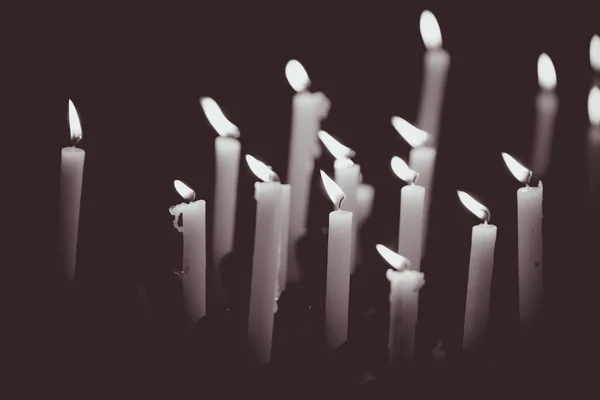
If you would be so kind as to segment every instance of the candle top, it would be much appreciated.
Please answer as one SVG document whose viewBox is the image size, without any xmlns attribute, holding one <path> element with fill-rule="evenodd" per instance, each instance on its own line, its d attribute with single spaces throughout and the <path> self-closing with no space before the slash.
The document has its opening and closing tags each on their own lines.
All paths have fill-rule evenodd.
<svg viewBox="0 0 600 400">
<path fill-rule="evenodd" d="M 442 45 L 442 37 L 440 27 L 437 20 L 435 16 L 432 12 L 428 10 L 424 10 L 421 14 L 420 19 L 420 30 L 421 36 L 425 45 L 428 50 L 439 49 Z"/>
<path fill-rule="evenodd" d="M 239 137 L 240 132 L 238 127 L 228 120 L 215 100 L 209 97 L 200 97 L 200 104 L 210 124 L 220 136 L 232 137 L 236 138 Z"/>
<path fill-rule="evenodd" d="M 529 185 L 530 180 L 532 175 L 532 171 L 528 169 L 521 164 L 508 154 L 503 151 L 501 154 L 504 161 L 509 170 L 516 179 L 521 182 Z"/>
<path fill-rule="evenodd" d="M 590 124 L 596 126 L 600 125 L 600 88 L 595 86 L 591 88 L 588 97 L 588 115 Z"/>
<path fill-rule="evenodd" d="M 538 58 L 537 65 L 538 81 L 540 88 L 546 91 L 552 91 L 555 89 L 557 82 L 557 77 L 555 68 L 553 63 L 550 57 L 546 53 L 542 53 Z"/>
<path fill-rule="evenodd" d="M 418 173 L 410 168 L 403 159 L 395 155 L 391 160 L 391 166 L 394 173 L 401 179 L 407 183 L 412 184 L 415 182 L 418 177 Z"/>
<path fill-rule="evenodd" d="M 72 145 L 74 146 L 81 140 L 82 136 L 82 132 L 80 120 L 76 109 L 72 101 L 69 98 L 68 107 L 68 115 L 70 131 L 70 136 Z"/>
<path fill-rule="evenodd" d="M 345 195 L 341 188 L 337 185 L 335 181 L 330 178 L 325 172 L 321 170 L 320 172 L 321 176 L 325 189 L 333 204 L 336 210 L 340 210 L 342 203 L 346 196 Z"/>
<path fill-rule="evenodd" d="M 590 42 L 589 57 L 590 55 L 590 64 L 592 68 L 596 73 L 600 73 L 600 36 L 594 34 Z"/>
<path fill-rule="evenodd" d="M 355 156 L 355 151 L 341 143 L 324 130 L 319 130 L 318 137 L 323 144 L 332 155 L 337 159 L 348 159 Z"/>
<path fill-rule="evenodd" d="M 411 291 L 416 292 L 420 290 L 425 284 L 424 273 L 418 271 L 412 270 L 405 270 L 399 271 L 388 269 L 386 272 L 386 277 L 390 283 L 403 287 Z"/>
<path fill-rule="evenodd" d="M 285 70 L 286 77 L 289 83 L 296 92 L 301 92 L 307 90 L 311 83 L 310 79 L 304 67 L 299 61 L 293 59 L 288 61 L 286 65 Z"/>
<path fill-rule="evenodd" d="M 490 221 L 491 215 L 490 210 L 471 196 L 465 192 L 458 190 L 457 192 L 459 199 L 464 206 L 476 216 L 486 224 Z"/>
<path fill-rule="evenodd" d="M 279 182 L 279 176 L 273 171 L 271 167 L 260 161 L 250 155 L 245 155 L 246 161 L 249 167 L 256 177 L 257 177 L 264 182 Z"/>
<path fill-rule="evenodd" d="M 428 143 L 431 139 L 431 135 L 427 132 L 418 128 L 402 118 L 394 115 L 391 119 L 392 124 L 396 130 L 409 145 L 414 148 L 420 147 Z"/>
</svg>

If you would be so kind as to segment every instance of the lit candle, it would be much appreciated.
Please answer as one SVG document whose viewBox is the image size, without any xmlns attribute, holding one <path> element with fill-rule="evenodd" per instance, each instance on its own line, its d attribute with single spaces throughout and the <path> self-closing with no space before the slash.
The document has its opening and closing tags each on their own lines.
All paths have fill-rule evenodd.
<svg viewBox="0 0 600 400">
<path fill-rule="evenodd" d="M 59 264 L 63 278 L 68 281 L 74 281 L 75 274 L 81 197 L 83 178 L 83 172 L 85 157 L 85 151 L 75 146 L 82 137 L 81 125 L 74 103 L 69 99 L 68 108 L 68 114 L 70 130 L 71 146 L 63 148 L 61 154 L 61 173 L 60 177 L 58 241 Z"/>
<path fill-rule="evenodd" d="M 600 88 L 594 87 L 589 91 L 588 102 L 588 115 L 590 123 L 588 134 L 588 141 L 587 145 L 588 155 L 588 174 L 590 195 L 590 199 L 592 207 L 598 209 L 600 202 Z"/>
<path fill-rule="evenodd" d="M 497 233 L 497 226 L 489 224 L 490 214 L 488 209 L 465 192 L 458 191 L 458 196 L 463 205 L 476 216 L 484 222 L 473 227 L 472 232 L 471 249 L 469 267 L 465 313 L 463 339 L 463 349 L 468 352 L 478 348 L 484 343 L 487 332 L 492 276 L 494 260 L 494 252 Z"/>
<path fill-rule="evenodd" d="M 355 215 L 357 228 L 357 237 L 358 237 L 356 249 L 356 265 L 361 264 L 362 262 L 364 251 L 364 244 L 360 239 L 360 234 L 365 224 L 371 213 L 375 194 L 373 186 L 365 183 L 362 183 L 358 186 L 356 194 L 357 210 Z"/>
<path fill-rule="evenodd" d="M 395 367 L 410 368 L 414 366 L 415 352 L 415 328 L 418 316 L 418 307 L 419 291 L 425 283 L 424 274 L 411 268 L 411 263 L 408 259 L 394 252 L 379 243 L 376 247 L 379 254 L 394 268 L 386 270 L 386 276 L 390 283 L 390 322 L 388 346 L 390 364 Z"/>
<path fill-rule="evenodd" d="M 417 125 L 422 129 L 432 134 L 432 145 L 437 146 L 439 139 L 439 127 L 447 74 L 450 63 L 450 56 L 442 47 L 442 37 L 439 25 L 436 18 L 432 12 L 426 10 L 422 12 L 420 19 L 420 30 L 422 38 L 427 49 L 424 58 L 424 67 L 422 88 L 419 112 Z"/>
<path fill-rule="evenodd" d="M 539 56 L 537 65 L 539 86 L 541 90 L 536 99 L 536 123 L 534 137 L 534 143 L 532 149 L 532 161 L 533 171 L 540 176 L 544 176 L 550 161 L 553 140 L 556 115 L 559 103 L 555 90 L 557 82 L 557 77 L 555 69 L 551 59 L 547 54 L 544 53 Z"/>
<path fill-rule="evenodd" d="M 351 270 L 351 250 L 353 212 L 341 210 L 341 205 L 345 198 L 344 191 L 326 174 L 321 170 L 321 176 L 326 190 L 336 209 L 329 214 L 328 246 L 325 313 L 325 335 L 327 348 L 331 351 L 335 350 L 347 340 L 349 303 L 350 278 Z"/>
<path fill-rule="evenodd" d="M 543 192 L 542 181 L 538 182 L 538 187 L 530 187 L 529 183 L 532 175 L 532 171 L 524 167 L 508 154 L 502 153 L 503 159 L 513 176 L 519 181 L 527 185 L 517 191 L 518 219 L 518 265 L 519 287 L 519 304 L 521 327 L 522 332 L 527 334 L 537 325 L 541 314 L 543 290 L 543 269 L 542 265 L 543 257 L 542 226 L 543 208 L 542 210 Z"/>
<path fill-rule="evenodd" d="M 280 222 L 280 232 L 278 236 L 279 240 L 278 251 L 278 280 L 276 296 L 278 298 L 285 289 L 287 284 L 288 247 L 289 227 L 289 222 L 291 199 L 291 185 L 287 184 L 281 184 L 282 192 L 282 206 Z"/>
<path fill-rule="evenodd" d="M 255 198 L 257 202 L 254 248 L 249 311 L 248 337 L 251 353 L 252 362 L 257 365 L 261 365 L 270 362 L 274 321 L 274 314 L 276 310 L 276 299 L 278 264 L 278 258 L 280 239 L 280 223 L 282 204 L 282 186 L 279 182 L 279 177 L 265 164 L 251 156 L 247 155 L 246 160 L 249 167 L 256 176 L 264 182 L 255 183 Z"/>
<path fill-rule="evenodd" d="M 236 139 L 239 135 L 239 129 L 227 119 L 216 102 L 212 98 L 204 97 L 200 99 L 200 103 L 209 122 L 219 135 L 215 141 L 215 153 L 216 169 L 213 220 L 213 248 L 212 267 L 208 275 L 210 282 L 208 289 L 208 304 L 209 310 L 220 310 L 226 306 L 225 293 L 222 283 L 220 268 L 220 264 L 224 256 L 232 251 L 234 238 L 239 164 L 240 156 L 240 142 Z"/>
<path fill-rule="evenodd" d="M 292 120 L 287 181 L 291 186 L 291 210 L 289 227 L 288 282 L 298 282 L 300 278 L 300 272 L 296 252 L 296 245 L 299 238 L 304 234 L 306 225 L 311 184 L 315 153 L 317 148 L 317 135 L 320 128 L 320 122 L 327 116 L 330 105 L 329 99 L 322 92 L 312 93 L 308 91 L 311 82 L 303 66 L 296 60 L 292 60 L 287 63 L 285 71 L 289 83 L 297 93 L 293 98 L 292 111 Z"/>
<path fill-rule="evenodd" d="M 195 201 L 195 192 L 187 185 L 181 181 L 175 179 L 174 186 L 181 197 L 187 202 L 172 207 L 168 210 L 174 217 L 174 226 L 178 231 L 183 233 L 183 262 L 182 269 L 179 274 L 182 280 L 182 287 L 186 322 L 192 325 L 206 314 L 206 202 L 202 200 Z M 179 221 L 180 216 L 182 220 L 181 227 Z"/>
<path fill-rule="evenodd" d="M 397 176 L 408 184 L 401 189 L 400 215 L 399 225 L 398 248 L 398 252 L 406 256 L 410 260 L 414 260 L 411 262 L 413 270 L 420 271 L 420 264 L 422 257 L 423 224 L 424 214 L 425 188 L 415 184 L 418 174 L 409 168 L 407 164 L 400 158 L 395 156 L 391 162 L 392 169 Z"/>
<path fill-rule="evenodd" d="M 600 71 L 600 37 L 596 33 L 592 38 L 590 42 L 589 54 L 590 58 L 590 64 L 595 74 L 594 80 L 593 81 L 593 85 L 600 85 L 600 81 L 599 77 Z"/>
</svg>

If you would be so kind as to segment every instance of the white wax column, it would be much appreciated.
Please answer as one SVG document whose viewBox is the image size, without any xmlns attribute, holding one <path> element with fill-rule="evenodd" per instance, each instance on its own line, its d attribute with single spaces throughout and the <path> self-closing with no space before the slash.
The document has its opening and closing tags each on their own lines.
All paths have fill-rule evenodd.
<svg viewBox="0 0 600 400">
<path fill-rule="evenodd" d="M 344 193 L 346 197 L 344 201 L 344 209 L 351 212 L 356 215 L 357 211 L 357 201 L 356 197 L 357 191 L 360 181 L 360 167 L 358 164 L 346 165 L 339 165 L 336 161 L 335 172 L 335 181 Z M 356 255 L 358 243 L 358 226 L 356 219 L 353 219 L 352 230 L 352 239 L 350 247 L 351 251 L 351 267 L 353 273 L 356 266 Z"/>
<path fill-rule="evenodd" d="M 542 257 L 543 253 L 542 240 L 542 206 L 543 190 L 541 180 L 539 186 L 520 188 L 517 192 L 518 214 L 518 234 L 519 286 L 519 303 L 521 327 L 524 333 L 529 332 L 535 325 L 540 315 L 542 304 L 543 283 L 542 276 Z"/>
<path fill-rule="evenodd" d="M 371 213 L 375 194 L 373 186 L 366 184 L 360 184 L 357 189 L 356 195 L 357 211 L 355 214 L 357 229 L 357 237 L 360 238 L 360 232 Z M 356 263 L 359 264 L 362 262 L 364 252 L 363 243 L 359 240 L 357 240 L 356 247 Z"/>
<path fill-rule="evenodd" d="M 471 251 L 470 256 L 467 291 L 463 338 L 463 350 L 471 350 L 477 348 L 484 342 L 487 330 L 491 288 L 491 284 L 494 261 L 494 252 L 497 233 L 497 226 L 483 223 L 473 227 L 472 232 Z"/>
<path fill-rule="evenodd" d="M 554 139 L 554 131 L 556 115 L 559 103 L 558 98 L 553 90 L 544 90 L 537 95 L 536 102 L 536 122 L 534 136 L 534 141 L 532 149 L 532 170 L 540 176 L 544 175 L 550 162 L 553 141 Z"/>
<path fill-rule="evenodd" d="M 270 362 L 274 321 L 275 299 L 277 280 L 279 233 L 280 225 L 279 221 L 282 204 L 282 191 L 281 184 L 276 182 L 260 182 L 255 185 L 256 189 L 255 196 L 257 203 L 255 235 L 251 287 L 249 311 L 248 338 L 253 362 L 258 365 Z"/>
<path fill-rule="evenodd" d="M 425 247 L 427 238 L 429 211 L 429 207 L 433 189 L 433 182 L 435 169 L 436 155 L 436 149 L 428 146 L 423 146 L 412 149 L 409 154 L 409 167 L 419 174 L 416 182 L 421 186 L 425 188 L 425 198 L 424 213 L 422 246 Z"/>
<path fill-rule="evenodd" d="M 83 172 L 85 157 L 85 151 L 74 146 L 63 148 L 61 154 L 61 167 L 59 201 L 58 249 L 59 257 L 59 264 L 64 278 L 68 281 L 74 280 L 75 274 L 80 208 L 81 197 L 83 178 Z"/>
<path fill-rule="evenodd" d="M 277 298 L 284 289 L 285 291 L 287 280 L 288 247 L 287 245 L 289 234 L 289 220 L 291 196 L 291 187 L 288 183 L 281 186 L 282 190 L 282 205 L 280 223 L 280 227 L 278 253 L 279 260 L 278 261 L 278 281 Z"/>
<path fill-rule="evenodd" d="M 239 164 L 240 158 L 240 144 L 238 140 L 232 137 L 218 137 L 215 141 L 216 164 L 215 195 L 213 221 L 213 258 L 211 274 L 209 275 L 211 279 L 209 289 L 209 308 L 220 309 L 225 306 L 225 295 L 220 272 L 220 264 L 224 256 L 232 251 L 234 238 Z"/>
<path fill-rule="evenodd" d="M 411 184 L 401 188 L 400 219 L 399 224 L 398 253 L 411 260 L 411 267 L 413 270 L 420 271 L 420 263 L 422 258 L 424 223 L 424 218 L 425 188 L 416 184 Z"/>
<path fill-rule="evenodd" d="M 351 246 L 352 236 L 353 214 L 348 211 L 337 210 L 329 213 L 328 251 L 326 287 L 325 320 L 325 333 L 327 348 L 333 352 L 347 340 L 349 304 L 350 277 L 351 271 Z"/>
<path fill-rule="evenodd" d="M 447 73 L 450 63 L 450 55 L 444 50 L 440 48 L 427 50 L 424 57 L 424 71 L 420 104 L 417 122 L 417 126 L 421 129 L 428 132 L 432 135 L 432 145 L 437 146 L 439 139 L 439 127 L 446 82 Z"/>
<path fill-rule="evenodd" d="M 588 170 L 589 190 L 590 202 L 592 210 L 600 210 L 600 126 L 591 126 L 588 132 L 587 150 L 588 162 Z"/>
</svg>

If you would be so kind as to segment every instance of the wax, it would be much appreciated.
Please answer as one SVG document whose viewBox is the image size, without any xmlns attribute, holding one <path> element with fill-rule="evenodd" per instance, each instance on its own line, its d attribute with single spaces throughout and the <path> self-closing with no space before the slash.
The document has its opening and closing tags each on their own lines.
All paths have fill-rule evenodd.
<svg viewBox="0 0 600 400">
<path fill-rule="evenodd" d="M 420 266 L 422 257 L 424 224 L 424 218 L 425 188 L 419 185 L 411 184 L 401 188 L 400 218 L 399 225 L 398 248 L 398 253 L 411 260 L 413 270 L 420 271 Z"/>
<path fill-rule="evenodd" d="M 419 128 L 428 132 L 432 135 L 432 145 L 437 146 L 439 142 L 439 128 L 443 101 L 447 75 L 450 63 L 450 57 L 448 53 L 441 48 L 427 50 L 424 57 L 424 66 L 423 81 L 417 123 Z"/>
<path fill-rule="evenodd" d="M 282 190 L 282 205 L 280 223 L 280 232 L 278 236 L 279 240 L 278 251 L 278 285 L 276 297 L 279 297 L 281 293 L 286 287 L 287 281 L 288 245 L 287 247 L 289 232 L 289 221 L 291 198 L 291 187 L 288 183 L 281 186 Z"/>
<path fill-rule="evenodd" d="M 588 132 L 587 147 L 587 158 L 589 190 L 589 196 L 591 209 L 596 211 L 600 210 L 600 126 L 591 126 Z"/>
<path fill-rule="evenodd" d="M 412 149 L 409 154 L 409 167 L 413 170 L 418 173 L 417 183 L 425 189 L 425 195 L 422 248 L 425 248 L 426 244 L 428 229 L 428 222 L 431 198 L 433 190 L 433 182 L 435 169 L 436 155 L 437 152 L 435 148 L 428 146 L 420 146 Z"/>
<path fill-rule="evenodd" d="M 554 133 L 555 121 L 559 103 L 558 98 L 554 91 L 541 91 L 536 98 L 536 117 L 534 138 L 534 142 L 532 150 L 532 170 L 540 177 L 544 176 L 550 162 Z"/>
<path fill-rule="evenodd" d="M 366 184 L 360 184 L 357 189 L 356 195 L 357 207 L 357 211 L 355 215 L 357 228 L 356 256 L 356 261 L 357 265 L 361 263 L 363 259 L 363 255 L 365 250 L 363 241 L 360 240 L 360 235 L 365 223 L 371 214 L 375 194 L 373 186 Z"/>
<path fill-rule="evenodd" d="M 344 209 L 351 212 L 355 215 L 357 214 L 357 190 L 361 180 L 360 166 L 357 164 L 348 165 L 341 161 L 336 160 L 335 167 L 335 181 L 344 193 L 346 197 L 344 201 Z M 352 239 L 349 248 L 351 252 L 351 269 L 353 273 L 356 266 L 356 257 L 358 242 L 358 224 L 356 218 L 354 218 L 352 226 Z"/>
</svg>

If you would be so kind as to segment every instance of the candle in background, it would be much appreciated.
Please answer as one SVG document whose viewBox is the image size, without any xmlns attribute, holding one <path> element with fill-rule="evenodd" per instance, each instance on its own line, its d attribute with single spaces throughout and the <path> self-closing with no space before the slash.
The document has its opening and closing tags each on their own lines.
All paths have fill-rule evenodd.
<svg viewBox="0 0 600 400">
<path fill-rule="evenodd" d="M 296 243 L 305 232 L 310 195 L 311 183 L 315 154 L 317 147 L 317 137 L 321 121 L 327 116 L 330 105 L 329 99 L 322 92 L 312 93 L 308 91 L 311 82 L 305 69 L 297 60 L 290 60 L 286 66 L 285 72 L 289 83 L 297 93 L 293 98 L 292 107 L 292 123 L 288 165 L 287 180 L 291 187 L 291 198 L 288 251 L 288 281 L 296 283 L 300 281 L 300 272 L 296 252 Z"/>
<path fill-rule="evenodd" d="M 420 272 L 420 265 L 422 257 L 423 224 L 424 214 L 425 188 L 414 183 L 418 176 L 415 171 L 411 170 L 408 166 L 400 157 L 394 156 L 391 161 L 391 166 L 393 171 L 397 176 L 408 184 L 401 189 L 400 216 L 399 223 L 398 252 L 404 255 L 411 261 L 412 269 Z"/>
<path fill-rule="evenodd" d="M 368 184 L 360 183 L 357 189 L 356 196 L 357 210 L 355 216 L 357 229 L 356 262 L 357 266 L 362 263 L 364 251 L 364 243 L 360 239 L 362 230 L 371 213 L 375 194 L 374 187 Z"/>
<path fill-rule="evenodd" d="M 591 67 L 595 74 L 592 85 L 596 86 L 600 85 L 600 76 L 599 78 L 600 70 L 600 37 L 596 33 L 592 38 L 590 42 L 589 54 L 590 58 L 590 63 Z"/>
<path fill-rule="evenodd" d="M 183 264 L 180 273 L 181 278 L 185 312 L 185 319 L 188 324 L 194 324 L 206 314 L 206 202 L 202 200 L 195 201 L 195 193 L 188 185 L 178 180 L 174 180 L 174 187 L 181 197 L 187 202 L 172 207 L 168 210 L 174 217 L 174 227 L 183 233 Z M 179 220 L 180 216 L 183 221 L 180 227 Z"/>
<path fill-rule="evenodd" d="M 246 155 L 246 162 L 254 174 L 264 182 L 255 183 L 255 197 L 257 204 L 254 247 L 250 299 L 248 327 L 248 338 L 251 354 L 251 361 L 258 366 L 270 362 L 274 321 L 274 314 L 276 310 L 276 299 L 278 264 L 278 252 L 280 241 L 280 222 L 282 206 L 282 186 L 279 182 L 279 177 L 265 164 L 251 156 Z"/>
<path fill-rule="evenodd" d="M 593 210 L 600 210 L 600 88 L 594 86 L 590 91 L 588 97 L 588 115 L 590 123 L 588 134 L 587 148 L 588 154 L 588 175 L 589 185 L 590 203 Z"/>
<path fill-rule="evenodd" d="M 68 108 L 68 114 L 70 130 L 71 146 L 63 148 L 61 154 L 61 168 L 59 198 L 58 243 L 59 266 L 63 278 L 68 281 L 73 281 L 75 276 L 81 196 L 83 179 L 83 172 L 85 157 L 85 151 L 75 146 L 83 136 L 79 118 L 73 102 L 69 99 Z"/>
<path fill-rule="evenodd" d="M 287 184 L 281 184 L 282 192 L 282 207 L 281 211 L 279 240 L 278 251 L 278 281 L 276 294 L 276 298 L 280 298 L 281 293 L 285 290 L 287 283 L 288 245 L 289 229 L 289 222 L 291 199 L 291 185 Z"/>
<path fill-rule="evenodd" d="M 410 368 L 414 366 L 415 354 L 415 328 L 418 316 L 418 305 L 419 291 L 425 283 L 424 274 L 411 268 L 410 260 L 394 252 L 379 243 L 376 248 L 379 253 L 393 268 L 386 271 L 386 276 L 390 283 L 390 322 L 388 346 L 390 364 L 395 367 Z"/>
<path fill-rule="evenodd" d="M 515 178 L 527 186 L 517 190 L 518 222 L 518 251 L 519 303 L 521 330 L 525 335 L 538 325 L 539 317 L 541 316 L 543 289 L 543 269 L 542 265 L 543 259 L 542 225 L 543 211 L 542 205 L 543 197 L 542 181 L 538 182 L 538 187 L 530 187 L 529 183 L 532 175 L 532 171 L 524 167 L 511 156 L 506 153 L 501 153 L 504 161 L 510 171 Z"/>
<path fill-rule="evenodd" d="M 550 162 L 554 133 L 556 115 L 559 103 L 555 90 L 557 82 L 557 77 L 555 69 L 551 59 L 547 54 L 543 53 L 539 56 L 537 65 L 539 86 L 541 90 L 536 99 L 536 121 L 532 151 L 532 163 L 533 171 L 541 177 L 544 175 Z"/>
<path fill-rule="evenodd" d="M 212 242 L 213 246 L 212 265 L 208 275 L 209 280 L 208 291 L 208 306 L 209 312 L 221 310 L 226 307 L 226 297 L 221 278 L 220 265 L 224 256 L 233 250 L 233 245 L 235 229 L 235 222 L 240 152 L 240 143 L 237 139 L 239 135 L 239 129 L 225 117 L 218 104 L 211 97 L 202 97 L 199 102 L 208 120 L 219 136 L 215 141 L 215 161 L 216 165 L 214 209 L 213 214 L 213 231 Z"/>
<path fill-rule="evenodd" d="M 423 80 L 417 126 L 428 132 L 432 135 L 432 145 L 437 146 L 439 142 L 439 127 L 447 74 L 450 63 L 450 56 L 442 47 L 442 37 L 439 25 L 436 18 L 432 12 L 426 10 L 422 12 L 420 19 L 420 30 L 423 41 L 427 49 L 424 58 L 424 63 Z"/>
<path fill-rule="evenodd" d="M 466 302 L 463 339 L 463 350 L 470 352 L 479 348 L 484 343 L 487 332 L 492 276 L 494 261 L 494 254 L 497 231 L 497 226 L 489 224 L 490 214 L 488 209 L 465 192 L 458 191 L 458 196 L 463 205 L 484 222 L 473 227 L 472 234 Z"/>
</svg>

